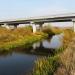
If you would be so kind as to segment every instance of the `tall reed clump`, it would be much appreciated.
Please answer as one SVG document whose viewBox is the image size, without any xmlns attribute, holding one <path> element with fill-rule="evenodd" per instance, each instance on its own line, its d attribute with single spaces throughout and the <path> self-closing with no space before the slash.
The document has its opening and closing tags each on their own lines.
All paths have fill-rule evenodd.
<svg viewBox="0 0 75 75">
<path fill-rule="evenodd" d="M 52 27 L 51 29 L 54 34 L 59 34 L 63 32 L 63 28 L 56 27 Z"/>
<path fill-rule="evenodd" d="M 64 35 L 63 40 L 63 47 L 66 48 L 67 48 L 68 45 L 71 41 L 75 34 L 74 33 L 72 29 L 64 29 L 63 31 Z"/>
<path fill-rule="evenodd" d="M 63 47 L 60 48 L 55 50 L 55 55 L 53 56 L 48 57 L 44 58 L 41 58 L 36 61 L 35 64 L 33 72 L 33 75 L 74 75 L 75 73 L 75 50 L 74 52 L 75 48 L 75 47 L 74 47 L 73 48 L 71 44 L 69 45 L 70 42 L 72 42 L 72 38 L 74 37 L 74 33 L 73 32 L 71 29 L 65 29 L 61 32 L 64 33 L 63 42 L 64 46 L 63 44 Z M 74 45 L 74 44 L 73 42 L 73 47 Z M 73 41 L 74 43 L 75 41 Z"/>
<path fill-rule="evenodd" d="M 34 66 L 33 73 L 32 75 L 53 75 L 54 71 L 56 70 L 59 65 L 59 61 L 58 56 L 53 56 L 55 57 L 46 57 L 40 58 L 36 61 Z"/>
<path fill-rule="evenodd" d="M 51 36 L 56 34 L 52 31 L 52 27 L 50 26 L 46 26 L 42 28 L 42 30 L 45 34 L 46 33 Z"/>
<path fill-rule="evenodd" d="M 60 61 L 60 65 L 55 72 L 54 75 L 75 75 L 75 44 L 74 46 L 75 41 L 75 39 L 73 43 L 71 41 L 71 45 L 70 43 L 67 49 L 66 47 L 66 49 L 63 53 L 59 54 L 59 58 L 61 62 Z"/>
</svg>

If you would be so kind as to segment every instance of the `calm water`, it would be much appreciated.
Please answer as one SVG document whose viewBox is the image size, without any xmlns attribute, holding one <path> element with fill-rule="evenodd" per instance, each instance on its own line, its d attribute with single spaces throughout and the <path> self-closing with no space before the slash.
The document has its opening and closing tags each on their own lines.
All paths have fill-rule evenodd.
<svg viewBox="0 0 75 75">
<path fill-rule="evenodd" d="M 59 34 L 61 35 L 56 35 L 49 39 L 43 40 L 40 42 L 35 43 L 32 45 L 33 46 L 26 50 L 25 48 L 22 52 L 22 50 L 20 51 L 8 52 L 10 53 L 2 54 L 0 56 L 0 75 L 25 75 L 31 71 L 32 71 L 32 69 L 34 65 L 34 61 L 39 57 L 41 56 L 39 55 L 45 55 L 52 52 L 50 51 L 53 50 L 53 49 L 61 47 L 63 43 L 62 43 L 61 39 L 62 41 L 63 35 L 64 34 Z"/>
</svg>

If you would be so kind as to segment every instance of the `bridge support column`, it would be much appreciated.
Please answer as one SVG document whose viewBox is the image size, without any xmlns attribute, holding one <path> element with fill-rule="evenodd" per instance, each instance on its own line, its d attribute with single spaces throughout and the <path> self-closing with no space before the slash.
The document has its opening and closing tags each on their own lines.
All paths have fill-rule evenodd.
<svg viewBox="0 0 75 75">
<path fill-rule="evenodd" d="M 10 24 L 9 27 L 10 25 L 10 29 L 16 29 L 18 25 L 19 24 Z"/>
<path fill-rule="evenodd" d="M 40 26 L 39 27 L 40 31 L 42 31 L 42 25 L 45 23 L 39 23 Z"/>
<path fill-rule="evenodd" d="M 75 19 L 72 20 L 73 24 L 73 30 L 75 33 Z"/>
<path fill-rule="evenodd" d="M 17 28 L 18 25 L 16 24 L 12 25 L 15 27 L 13 28 Z"/>
<path fill-rule="evenodd" d="M 5 23 L 4 22 L 4 26 L 7 26 L 9 24 Z"/>
<path fill-rule="evenodd" d="M 32 30 L 33 28 L 33 33 L 35 33 L 37 31 L 35 23 L 31 22 Z"/>
<path fill-rule="evenodd" d="M 40 33 L 42 30 L 42 25 L 40 25 L 39 27 Z"/>
<path fill-rule="evenodd" d="M 75 33 L 75 22 L 73 22 L 73 29 Z"/>
<path fill-rule="evenodd" d="M 10 29 L 9 25 L 6 23 L 4 23 L 4 27 L 8 29 Z"/>
<path fill-rule="evenodd" d="M 37 30 L 36 29 L 36 25 L 34 24 L 32 24 L 33 32 L 34 34 Z"/>
<path fill-rule="evenodd" d="M 3 27 L 7 28 L 8 29 L 13 29 L 17 28 L 17 24 L 10 24 L 4 23 Z"/>
<path fill-rule="evenodd" d="M 0 27 L 2 27 L 2 24 L 0 24 Z"/>
</svg>

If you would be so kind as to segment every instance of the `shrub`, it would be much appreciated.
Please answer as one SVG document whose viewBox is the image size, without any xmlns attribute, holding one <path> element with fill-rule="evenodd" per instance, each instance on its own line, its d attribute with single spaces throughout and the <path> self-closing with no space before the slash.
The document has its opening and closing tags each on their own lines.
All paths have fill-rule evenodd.
<svg viewBox="0 0 75 75">
<path fill-rule="evenodd" d="M 45 27 L 47 28 L 43 28 L 42 30 L 45 34 L 46 33 L 51 36 L 55 34 L 54 33 L 51 29 L 52 28 Z"/>
</svg>

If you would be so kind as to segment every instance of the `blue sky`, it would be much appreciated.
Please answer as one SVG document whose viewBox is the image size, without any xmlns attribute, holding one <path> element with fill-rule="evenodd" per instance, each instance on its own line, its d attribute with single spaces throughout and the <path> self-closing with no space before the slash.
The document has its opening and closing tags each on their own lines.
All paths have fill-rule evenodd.
<svg viewBox="0 0 75 75">
<path fill-rule="evenodd" d="M 75 0 L 0 0 L 0 19 L 4 19 L 17 18 L 21 18 L 35 16 L 40 16 L 54 14 L 64 13 L 75 12 Z"/>
</svg>

